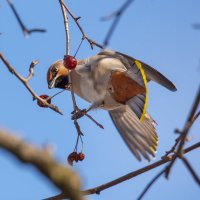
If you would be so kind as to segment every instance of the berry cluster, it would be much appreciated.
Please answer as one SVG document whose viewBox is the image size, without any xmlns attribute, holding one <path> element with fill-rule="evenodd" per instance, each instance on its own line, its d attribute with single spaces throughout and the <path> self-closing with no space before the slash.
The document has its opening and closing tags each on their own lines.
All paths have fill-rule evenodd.
<svg viewBox="0 0 200 200">
<path fill-rule="evenodd" d="M 41 98 L 45 100 L 45 98 L 50 105 L 51 103 L 51 98 L 49 98 L 49 96 L 45 94 L 41 95 L 40 94 L 40 98 Z M 38 100 L 37 102 L 38 106 L 43 107 L 47 107 L 44 103 Z"/>
<path fill-rule="evenodd" d="M 70 70 L 75 69 L 77 65 L 77 61 L 75 57 L 69 55 L 65 55 L 63 61 L 64 59 L 64 64 L 65 68 L 66 68 Z"/>
<path fill-rule="evenodd" d="M 75 152 L 70 153 L 68 157 L 68 163 L 71 165 L 73 165 L 74 160 L 76 162 L 84 160 L 85 156 L 82 152 L 78 153 L 74 151 Z"/>
</svg>

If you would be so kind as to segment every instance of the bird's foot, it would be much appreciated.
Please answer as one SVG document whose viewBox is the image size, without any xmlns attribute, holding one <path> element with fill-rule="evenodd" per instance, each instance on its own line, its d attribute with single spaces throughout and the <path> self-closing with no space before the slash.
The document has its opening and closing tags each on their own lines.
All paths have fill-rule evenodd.
<svg viewBox="0 0 200 200">
<path fill-rule="evenodd" d="M 72 119 L 71 117 L 72 120 L 81 118 L 82 117 L 87 113 L 87 110 L 85 109 L 79 110 L 81 109 L 76 109 L 78 110 L 74 110 L 71 114 L 72 114 Z"/>
</svg>

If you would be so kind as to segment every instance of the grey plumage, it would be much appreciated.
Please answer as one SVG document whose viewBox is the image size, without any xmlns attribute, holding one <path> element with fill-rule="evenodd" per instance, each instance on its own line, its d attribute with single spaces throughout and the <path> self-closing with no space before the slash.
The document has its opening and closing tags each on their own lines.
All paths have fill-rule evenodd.
<svg viewBox="0 0 200 200">
<path fill-rule="evenodd" d="M 140 121 L 136 115 L 131 109 L 129 106 L 121 106 L 121 107 L 111 111 L 109 111 L 109 113 L 114 123 L 120 134 L 132 152 L 140 162 L 141 160 L 141 155 L 150 162 L 150 159 L 149 154 L 154 157 L 155 155 L 155 150 L 156 152 L 158 138 L 156 133 L 155 128 L 150 118 L 146 117 L 143 122 L 140 122 Z"/>
<path fill-rule="evenodd" d="M 177 89 L 175 85 L 168 79 L 162 74 L 155 69 L 145 63 L 141 61 L 137 60 L 141 63 L 144 70 L 148 81 L 152 80 L 157 83 L 163 86 L 172 91 L 176 91 Z M 102 55 L 115 56 L 121 60 L 127 60 L 122 62 L 128 62 L 128 65 L 126 65 L 127 67 L 132 66 L 137 59 L 134 58 L 122 53 L 113 51 L 103 51 L 99 54 Z"/>
<path fill-rule="evenodd" d="M 79 61 L 76 69 L 71 71 L 71 79 L 73 83 L 73 87 L 76 94 L 87 101 L 91 103 L 90 108 L 102 108 L 108 111 L 115 125 L 123 139 L 137 159 L 141 160 L 143 156 L 146 160 L 150 161 L 150 157 L 155 155 L 158 142 L 158 137 L 155 128 L 155 121 L 146 113 L 147 91 L 146 82 L 152 80 L 167 88 L 172 91 L 176 91 L 175 85 L 162 74 L 148 65 L 127 55 L 113 51 L 105 50 L 96 55 Z M 60 76 L 64 77 L 68 76 L 69 72 L 63 65 L 62 63 L 57 62 L 56 65 L 58 69 L 57 79 Z M 52 72 L 50 67 L 47 78 L 49 85 L 52 81 L 50 76 Z M 116 74 L 120 74 L 121 78 L 116 78 Z M 119 83 L 121 80 L 124 84 Z"/>
</svg>

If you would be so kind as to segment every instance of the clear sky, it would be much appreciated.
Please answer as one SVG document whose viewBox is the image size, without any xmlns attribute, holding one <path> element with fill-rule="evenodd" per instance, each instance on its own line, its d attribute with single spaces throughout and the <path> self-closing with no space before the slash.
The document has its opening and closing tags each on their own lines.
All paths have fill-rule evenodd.
<svg viewBox="0 0 200 200">
<path fill-rule="evenodd" d="M 128 54 L 153 66 L 176 84 L 178 90 L 175 94 L 154 83 L 149 83 L 149 102 L 148 111 L 158 123 L 157 130 L 159 137 L 159 143 L 156 160 L 160 158 L 174 143 L 175 138 L 174 129 L 183 127 L 196 93 L 200 79 L 200 31 L 192 29 L 192 24 L 200 21 L 200 0 L 194 0 L 170 0 L 166 1 L 154 0 L 136 0 L 123 16 L 110 42 L 109 48 Z M 3 0 L 0 6 L 0 50 L 19 73 L 27 75 L 29 63 L 35 59 L 39 59 L 40 63 L 35 69 L 35 75 L 30 84 L 38 94 L 53 94 L 59 90 L 48 90 L 46 82 L 46 72 L 51 63 L 64 56 L 65 50 L 65 35 L 62 16 L 58 2 L 49 0 L 21 1 L 17 0 L 13 1 L 23 20 L 28 28 L 46 28 L 48 33 L 42 34 L 35 33 L 28 38 L 24 37 L 6 1 Z M 41 109 L 32 101 L 32 97 L 20 82 L 8 72 L 1 62 L 0 67 L 0 127 L 13 131 L 28 141 L 41 146 L 48 144 L 53 145 L 56 158 L 62 163 L 67 165 L 67 156 L 73 149 L 76 137 L 76 131 L 70 117 L 72 106 L 70 94 L 65 92 L 52 101 L 66 114 L 61 116 L 48 109 Z M 139 162 L 135 159 L 120 137 L 106 112 L 97 110 L 91 113 L 98 121 L 104 125 L 105 130 L 100 129 L 85 117 L 79 121 L 84 134 L 84 152 L 86 156 L 84 161 L 73 166 L 82 179 L 83 189 L 97 186 L 125 174 L 150 164 L 145 161 Z M 0 150 L 0 199 L 11 200 L 20 200 L 27 199 L 31 200 L 40 199 L 58 194 L 60 192 L 31 166 L 22 164 L 5 151 Z M 111 22 L 101 22 L 100 18 L 115 11 L 124 1 L 120 0 L 100 1 L 83 0 L 79 1 L 66 1 L 69 7 L 76 16 L 81 16 L 80 22 L 87 35 L 101 44 Z M 189 199 L 199 199 L 200 191 L 189 173 L 179 160 L 173 168 L 169 181 L 161 177 L 146 195 L 144 199 L 150 200 Z M 119 200 L 123 199 L 134 200 L 140 193 L 149 181 L 160 171 L 162 167 L 155 169 L 107 190 L 102 192 L 100 196 L 94 195 L 87 199 L 99 200 L 112 199 Z M 74 54 L 81 39 L 81 34 L 70 18 L 71 46 L 71 53 Z M 100 49 L 90 50 L 89 45 L 85 41 L 76 57 L 80 59 L 96 54 Z M 199 159 L 200 148 L 186 156 L 200 176 Z M 198 119 L 191 131 L 192 140 L 187 146 L 199 141 L 200 120 Z M 81 99 L 77 98 L 78 104 L 82 109 L 89 105 Z"/>
</svg>

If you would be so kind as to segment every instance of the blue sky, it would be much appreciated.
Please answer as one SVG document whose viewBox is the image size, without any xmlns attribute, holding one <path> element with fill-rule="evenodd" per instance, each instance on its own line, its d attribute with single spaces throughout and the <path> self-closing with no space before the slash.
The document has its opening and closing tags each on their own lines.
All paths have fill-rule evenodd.
<svg viewBox="0 0 200 200">
<path fill-rule="evenodd" d="M 192 24 L 200 21 L 199 7 L 200 1 L 172 0 L 164 1 L 154 0 L 150 1 L 140 0 L 133 3 L 122 18 L 110 42 L 109 48 L 128 54 L 151 65 L 164 74 L 176 84 L 178 90 L 175 94 L 154 83 L 149 83 L 149 102 L 148 111 L 158 123 L 157 130 L 159 137 L 159 143 L 156 161 L 172 146 L 176 137 L 174 129 L 183 127 L 199 84 L 200 76 L 200 31 L 192 29 Z M 59 90 L 48 90 L 46 82 L 46 72 L 51 63 L 64 56 L 65 50 L 65 35 L 62 17 L 58 1 L 39 0 L 31 1 L 24 1 L 14 0 L 16 7 L 27 27 L 32 28 L 39 27 L 47 29 L 47 34 L 33 34 L 28 39 L 24 37 L 6 1 L 1 1 L 0 12 L 0 33 L 0 50 L 19 73 L 27 75 L 29 63 L 35 59 L 39 59 L 40 63 L 35 69 L 35 75 L 30 84 L 38 94 L 53 94 Z M 76 137 L 76 131 L 70 117 L 72 106 L 71 98 L 69 93 L 63 93 L 52 101 L 66 114 L 62 117 L 48 109 L 41 109 L 32 101 L 32 97 L 24 87 L 1 63 L 0 72 L 0 88 L 1 94 L 0 113 L 0 127 L 13 131 L 28 141 L 41 146 L 51 144 L 54 148 L 55 156 L 62 164 L 67 164 L 67 156 L 73 149 Z M 85 117 L 79 121 L 84 134 L 84 152 L 86 156 L 84 161 L 74 165 L 74 168 L 81 177 L 84 189 L 99 185 L 147 165 L 146 161 L 138 162 L 133 156 L 120 137 L 106 112 L 98 110 L 90 113 L 104 126 L 105 130 L 100 129 Z M 0 150 L 0 199 L 28 199 L 32 200 L 45 198 L 60 193 L 57 189 L 52 185 L 30 165 L 23 165 L 12 156 L 4 151 Z M 123 1 L 119 0 L 102 1 L 81 0 L 83 1 L 66 1 L 73 13 L 77 16 L 81 16 L 80 22 L 87 35 L 101 44 L 111 22 L 100 22 L 101 17 L 111 13 L 120 7 Z M 179 160 L 174 166 L 168 182 L 162 176 L 146 195 L 144 199 L 151 200 L 186 199 L 197 199 L 200 194 L 199 188 L 194 182 L 191 176 Z M 113 199 L 118 200 L 122 199 L 131 200 L 136 199 L 145 186 L 162 168 L 158 168 L 104 191 L 99 196 L 95 195 L 87 197 L 94 200 Z M 71 53 L 74 54 L 81 39 L 81 34 L 70 18 L 71 48 Z M 95 54 L 100 50 L 96 48 L 92 51 L 85 41 L 76 58 L 81 59 Z M 186 156 L 200 175 L 199 161 L 199 149 Z M 192 144 L 200 140 L 199 132 L 200 124 L 199 118 L 191 130 L 192 141 L 186 145 Z M 81 99 L 77 98 L 78 104 L 82 109 L 89 105 Z"/>
</svg>

